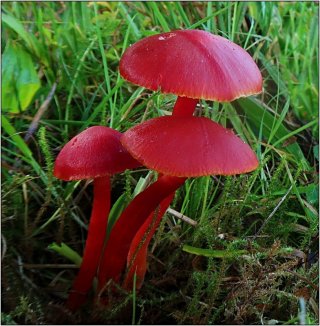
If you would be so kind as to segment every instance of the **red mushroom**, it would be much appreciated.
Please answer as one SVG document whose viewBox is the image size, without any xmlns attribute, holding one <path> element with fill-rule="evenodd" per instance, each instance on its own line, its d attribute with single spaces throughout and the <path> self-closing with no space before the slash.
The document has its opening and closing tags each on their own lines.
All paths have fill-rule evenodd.
<svg viewBox="0 0 320 326">
<path fill-rule="evenodd" d="M 171 93 L 179 96 L 173 111 L 174 115 L 192 115 L 198 99 L 204 99 L 225 102 L 232 101 L 240 97 L 260 93 L 262 89 L 262 76 L 257 66 L 249 54 L 241 47 L 225 38 L 200 30 L 179 30 L 171 32 L 150 36 L 135 43 L 126 50 L 120 61 L 120 73 L 128 81 L 155 91 L 159 90 L 163 93 Z"/>
<path fill-rule="evenodd" d="M 68 309 L 76 310 L 85 300 L 97 270 L 105 239 L 110 203 L 110 175 L 124 171 L 125 169 L 134 168 L 140 166 L 121 145 L 120 140 L 121 133 L 108 127 L 100 126 L 93 126 L 82 132 L 69 141 L 63 148 L 56 159 L 54 169 L 54 175 L 58 178 L 66 181 L 86 179 L 94 179 L 94 198 L 93 205 L 86 243 L 81 266 L 78 275 L 75 280 L 67 302 Z"/>
<path fill-rule="evenodd" d="M 216 175 L 232 175 L 249 172 L 257 168 L 258 162 L 255 154 L 247 144 L 243 142 L 240 138 L 236 137 L 232 131 L 227 129 L 207 118 L 201 117 L 174 117 L 167 116 L 163 117 L 155 118 L 135 126 L 124 133 L 121 138 L 121 142 L 131 155 L 145 166 L 164 174 L 173 176 L 186 177 L 195 177 L 215 174 Z"/>
<path fill-rule="evenodd" d="M 258 161 L 253 151 L 239 138 L 235 136 L 233 132 L 206 118 L 188 117 L 162 117 L 149 120 L 130 129 L 121 136 L 121 142 L 131 155 L 147 167 L 164 174 L 152 185 L 134 199 L 120 217 L 114 227 L 105 249 L 104 255 L 99 270 L 99 278 L 100 290 L 109 279 L 118 282 L 125 263 L 126 258 L 129 252 L 129 259 L 138 247 L 145 231 L 152 220 L 152 215 L 148 216 L 166 197 L 181 186 L 187 177 L 193 177 L 213 174 L 230 175 L 249 172 L 258 167 Z M 145 271 L 146 248 L 156 228 L 151 227 L 150 232 L 142 246 L 136 260 L 132 262 L 128 275 L 124 282 L 126 289 L 132 282 L 132 277 L 136 269 L 140 269 L 138 277 L 140 287 Z M 138 231 L 139 227 L 148 217 L 148 222 Z M 137 231 L 139 235 L 129 247 Z M 165 211 L 160 207 L 163 215 Z M 162 202 L 163 207 L 167 204 Z M 111 249 L 117 248 L 116 252 Z"/>
<path fill-rule="evenodd" d="M 233 132 L 206 118 L 186 117 L 162 117 L 149 120 L 130 129 L 121 136 L 121 141 L 126 149 L 139 161 L 148 168 L 173 176 L 194 177 L 214 174 L 231 175 L 249 172 L 257 168 L 258 162 L 256 156 L 249 146 L 239 138 L 235 136 Z M 137 277 L 136 289 L 141 287 L 146 270 L 147 247 L 157 227 L 156 223 L 151 226 L 153 216 L 149 216 L 145 223 L 136 235 L 131 245 L 128 256 L 128 271 L 123 286 L 128 290 L 132 289 L 133 276 L 136 271 Z M 143 242 L 144 233 L 148 228 L 150 230 Z M 159 215 L 156 222 L 161 219 Z M 169 200 L 167 207 L 171 204 Z"/>
<path fill-rule="evenodd" d="M 199 30 L 186 30 L 161 34 L 148 37 L 139 41 L 126 50 L 120 61 L 120 73 L 127 80 L 138 85 L 154 90 L 159 90 L 164 93 L 171 93 L 179 95 L 173 111 L 173 116 L 192 116 L 199 98 L 220 101 L 231 101 L 239 97 L 259 93 L 262 89 L 262 79 L 260 71 L 250 56 L 244 49 L 224 38 Z M 107 275 L 103 275 L 112 262 L 108 255 L 107 247 L 102 262 L 99 281 L 101 287 L 105 281 L 111 278 L 119 279 L 122 264 Z M 146 222 L 137 233 L 129 251 L 131 253 L 136 250 L 137 244 L 142 238 L 148 224 L 152 220 L 151 213 Z M 144 266 L 143 260 L 146 256 L 146 250 L 142 249 L 133 265 L 139 268 L 138 261 Z M 228 163 L 229 169 L 221 174 L 229 174 L 245 172 L 239 168 L 232 171 L 232 165 Z M 248 171 L 259 163 L 251 153 L 251 167 L 246 167 Z M 127 288 L 131 281 L 132 269 L 130 269 L 124 284 Z M 171 173 L 170 168 L 176 169 L 174 164 L 167 163 L 167 167 L 162 171 Z M 224 172 L 222 160 L 217 168 L 216 172 Z M 120 220 L 128 215 L 126 211 L 120 216 Z M 148 240 L 144 242 L 143 249 L 151 238 L 148 234 Z M 197 170 L 191 171 L 200 175 L 203 171 Z M 241 146 L 247 149 L 247 153 L 251 151 L 248 146 Z M 150 139 L 144 139 L 145 144 L 150 143 Z M 185 153 L 189 153 L 188 146 L 185 146 Z M 182 166 L 187 166 L 188 162 L 181 162 Z M 134 199 L 130 207 L 134 207 L 136 203 Z M 220 143 L 217 150 L 223 150 Z M 166 125 L 162 131 L 166 134 Z M 128 261 L 132 260 L 129 253 Z M 166 161 L 170 160 L 163 155 Z M 139 276 L 143 280 L 141 272 Z"/>
</svg>

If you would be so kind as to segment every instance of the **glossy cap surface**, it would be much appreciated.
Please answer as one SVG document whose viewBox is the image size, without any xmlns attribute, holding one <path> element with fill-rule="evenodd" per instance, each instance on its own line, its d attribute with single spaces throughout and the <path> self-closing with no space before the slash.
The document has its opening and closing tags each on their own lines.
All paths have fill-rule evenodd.
<svg viewBox="0 0 320 326">
<path fill-rule="evenodd" d="M 195 177 L 207 175 L 231 175 L 244 173 L 252 171 L 258 167 L 258 161 L 256 156 L 252 149 L 231 131 L 207 118 L 193 117 L 173 117 L 167 116 L 149 120 L 130 129 L 121 136 L 121 141 L 124 147 L 139 161 L 145 166 L 167 175 L 183 177 Z"/>
<path fill-rule="evenodd" d="M 262 77 L 259 69 L 249 54 L 241 47 L 225 38 L 200 30 L 179 30 L 151 36 L 138 41 L 127 49 L 120 60 L 120 73 L 128 81 L 155 91 L 159 90 L 164 93 L 168 93 L 191 98 L 212 100 L 224 102 L 233 100 L 240 97 L 260 93 L 262 89 Z"/>
<path fill-rule="evenodd" d="M 65 181 L 100 177 L 121 172 L 126 169 L 138 167 L 140 163 L 133 159 L 129 153 L 124 149 L 120 142 L 121 133 L 108 127 L 100 126 L 94 126 L 85 130 L 70 140 L 61 150 L 56 159 L 54 167 L 54 176 Z"/>
</svg>

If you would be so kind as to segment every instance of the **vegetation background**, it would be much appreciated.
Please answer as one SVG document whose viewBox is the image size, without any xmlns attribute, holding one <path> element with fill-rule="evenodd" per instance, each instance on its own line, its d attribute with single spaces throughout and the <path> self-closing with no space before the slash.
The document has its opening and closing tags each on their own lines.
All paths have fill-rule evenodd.
<svg viewBox="0 0 320 326">
<path fill-rule="evenodd" d="M 2 2 L 2 306 L 2 324 L 8 324 L 125 324 L 283 324 L 318 324 L 318 162 L 318 27 L 319 2 Z M 107 125 L 122 132 L 143 120 L 170 113 L 175 98 L 139 88 L 123 80 L 118 73 L 119 58 L 129 45 L 146 36 L 171 30 L 189 28 L 203 29 L 230 39 L 245 48 L 257 62 L 264 77 L 264 91 L 261 95 L 224 104 L 201 101 L 202 114 L 234 130 L 256 151 L 260 161 L 260 168 L 251 174 L 232 177 L 215 176 L 191 179 L 178 191 L 172 207 L 198 222 L 196 228 L 167 213 L 151 244 L 148 273 L 141 291 L 115 299 L 111 307 L 101 309 L 88 305 L 79 313 L 73 315 L 64 308 L 64 301 L 76 273 L 76 263 L 83 250 L 92 199 L 92 184 L 88 182 L 62 182 L 52 177 L 52 166 L 57 153 L 70 138 L 91 125 Z M 130 199 L 151 176 L 146 169 L 126 172 L 113 178 L 113 204 L 120 198 Z"/>
</svg>

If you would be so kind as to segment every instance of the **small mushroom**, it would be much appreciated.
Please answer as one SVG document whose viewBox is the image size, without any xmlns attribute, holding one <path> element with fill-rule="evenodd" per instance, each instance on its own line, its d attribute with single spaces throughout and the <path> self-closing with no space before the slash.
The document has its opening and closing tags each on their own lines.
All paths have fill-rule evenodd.
<svg viewBox="0 0 320 326">
<path fill-rule="evenodd" d="M 171 32 L 150 36 L 135 43 L 125 51 L 120 61 L 120 72 L 123 78 L 133 83 L 155 91 L 159 90 L 163 93 L 171 93 L 179 96 L 173 111 L 173 115 L 192 115 L 199 98 L 200 99 L 212 100 L 222 102 L 230 102 L 240 97 L 260 93 L 262 89 L 262 77 L 259 69 L 249 54 L 241 47 L 225 38 L 200 30 L 179 30 Z"/>
<path fill-rule="evenodd" d="M 95 126 L 87 129 L 70 140 L 61 150 L 56 159 L 54 169 L 54 175 L 58 178 L 66 181 L 88 179 L 94 179 L 94 197 L 92 210 L 84 252 L 79 272 L 74 282 L 68 298 L 67 305 L 70 310 L 75 310 L 86 301 L 86 296 L 92 285 L 93 278 L 96 274 L 105 239 L 108 218 L 110 206 L 110 175 L 124 171 L 125 169 L 134 168 L 140 166 L 123 147 L 120 142 L 121 133 L 108 127 L 100 126 Z"/>
</svg>

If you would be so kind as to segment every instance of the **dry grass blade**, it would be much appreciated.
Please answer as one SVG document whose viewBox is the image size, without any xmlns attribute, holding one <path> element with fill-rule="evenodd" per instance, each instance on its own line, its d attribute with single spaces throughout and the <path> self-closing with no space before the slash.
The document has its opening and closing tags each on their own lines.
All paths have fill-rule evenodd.
<svg viewBox="0 0 320 326">
<path fill-rule="evenodd" d="M 187 216 L 186 216 L 179 212 L 171 208 L 168 208 L 167 212 L 172 215 L 185 222 L 190 225 L 194 227 L 197 226 L 198 223 L 194 220 Z"/>
<path fill-rule="evenodd" d="M 274 215 L 277 211 L 281 205 L 285 200 L 289 194 L 293 187 L 292 184 L 287 192 L 281 199 L 274 209 L 271 213 L 263 223 L 262 225 L 256 233 L 254 237 L 253 238 L 254 241 L 256 238 L 268 222 Z"/>
<path fill-rule="evenodd" d="M 36 130 L 39 124 L 39 122 L 41 118 L 47 109 L 54 95 L 56 89 L 57 83 L 55 82 L 52 87 L 47 97 L 38 110 L 32 121 L 24 138 L 25 142 L 27 143 L 30 139 Z"/>
</svg>

